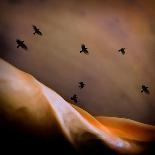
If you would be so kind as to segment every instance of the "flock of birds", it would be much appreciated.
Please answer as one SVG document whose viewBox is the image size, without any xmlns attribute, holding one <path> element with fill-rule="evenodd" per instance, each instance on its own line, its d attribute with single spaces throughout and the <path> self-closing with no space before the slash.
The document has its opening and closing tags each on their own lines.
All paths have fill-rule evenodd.
<svg viewBox="0 0 155 155">
<path fill-rule="evenodd" d="M 24 43 L 25 42 L 19 39 L 16 39 L 17 47 L 18 48 L 20 47 L 25 50 L 28 50 L 28 48 L 26 44 Z M 34 36 L 36 34 L 41 36 L 43 35 L 39 28 L 38 28 L 34 25 L 32 26 L 34 33 L 33 31 Z M 85 44 L 82 44 L 81 47 L 80 53 L 82 53 L 82 52 L 87 55 L 89 54 L 88 48 L 86 48 Z M 150 93 L 148 86 L 142 85 L 141 88 L 141 93 L 143 93 L 143 92 L 147 94 L 151 94 Z M 76 103 L 78 103 L 78 97 L 75 93 L 72 97 L 69 98 Z M 81 81 L 82 82 L 77 83 L 79 84 L 79 88 L 82 89 L 84 88 L 86 84 L 85 83 Z M 118 50 L 119 53 L 120 51 L 122 55 L 125 55 L 125 48 L 122 48 Z"/>
</svg>

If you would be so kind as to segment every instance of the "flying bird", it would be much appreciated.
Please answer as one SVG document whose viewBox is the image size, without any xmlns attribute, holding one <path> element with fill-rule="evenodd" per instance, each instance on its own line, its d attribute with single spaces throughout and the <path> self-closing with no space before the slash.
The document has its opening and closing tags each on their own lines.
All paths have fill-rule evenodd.
<svg viewBox="0 0 155 155">
<path fill-rule="evenodd" d="M 147 86 L 143 85 L 142 84 L 142 88 L 141 93 L 145 92 L 146 94 L 150 94 L 150 91 L 149 91 Z"/>
<path fill-rule="evenodd" d="M 81 49 L 80 53 L 82 53 L 82 52 L 86 54 L 90 54 L 89 53 L 87 49 L 89 48 L 86 48 L 84 44 L 81 45 Z"/>
<path fill-rule="evenodd" d="M 74 101 L 76 104 L 78 102 L 77 99 L 78 98 L 76 94 L 74 94 L 70 99 Z"/>
<path fill-rule="evenodd" d="M 31 26 L 33 27 L 34 33 L 33 32 L 34 35 L 37 34 L 42 36 L 42 33 L 39 28 L 38 29 L 35 25 Z"/>
<path fill-rule="evenodd" d="M 86 83 L 80 82 L 79 83 L 79 87 L 80 89 L 84 88 L 85 84 Z"/>
<path fill-rule="evenodd" d="M 125 52 L 125 48 L 122 48 L 117 51 L 121 52 L 124 56 Z"/>
<path fill-rule="evenodd" d="M 24 49 L 25 50 L 27 50 L 28 49 L 26 45 L 25 46 L 24 41 L 17 39 L 16 38 L 17 48 L 19 48 L 20 47 Z"/>
</svg>

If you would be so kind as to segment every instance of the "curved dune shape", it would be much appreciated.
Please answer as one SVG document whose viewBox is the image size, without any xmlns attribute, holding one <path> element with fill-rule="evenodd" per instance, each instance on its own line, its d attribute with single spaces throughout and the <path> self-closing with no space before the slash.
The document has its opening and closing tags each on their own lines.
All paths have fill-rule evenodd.
<svg viewBox="0 0 155 155">
<path fill-rule="evenodd" d="M 155 139 L 155 134 L 152 133 L 155 133 L 155 126 L 149 125 L 147 125 L 143 123 L 138 122 L 128 119 L 122 118 L 110 117 L 106 117 L 100 116 L 96 117 L 96 119 L 93 117 L 88 113 L 82 109 L 74 105 L 72 106 L 86 119 L 92 124 L 94 124 L 96 127 L 101 129 L 102 130 L 106 130 L 105 127 L 109 130 L 114 134 L 115 134 L 120 137 L 124 139 L 139 141 L 144 141 L 142 142 L 149 141 L 154 141 Z"/>
<path fill-rule="evenodd" d="M 24 141 L 27 148 L 31 142 L 35 141 L 32 146 L 34 149 L 34 144 L 38 144 L 36 150 L 43 148 L 49 149 L 53 152 L 55 148 L 57 152 L 64 151 L 73 151 L 75 153 L 79 152 L 82 154 L 101 154 L 105 153 L 112 154 L 142 154 L 142 152 L 150 150 L 149 146 L 155 141 L 155 127 L 124 119 L 104 117 L 97 117 L 97 119 L 78 107 L 67 102 L 58 94 L 38 81 L 32 76 L 19 70 L 1 59 L 0 60 L 0 126 L 4 126 L 0 131 L 1 141 L 5 139 L 5 135 L 8 135 L 7 140 L 11 141 L 10 145 L 12 145 L 18 141 L 18 146 Z M 145 150 L 143 146 L 148 144 L 148 148 Z"/>
<path fill-rule="evenodd" d="M 155 134 L 152 133 L 155 133 L 155 127 L 151 125 L 148 125 L 141 123 L 128 119 L 121 118 L 109 117 L 97 117 L 97 121 L 98 120 L 109 129 L 114 133 L 120 137 L 126 139 L 139 141 L 148 142 L 146 141 L 151 141 L 155 140 Z"/>
</svg>

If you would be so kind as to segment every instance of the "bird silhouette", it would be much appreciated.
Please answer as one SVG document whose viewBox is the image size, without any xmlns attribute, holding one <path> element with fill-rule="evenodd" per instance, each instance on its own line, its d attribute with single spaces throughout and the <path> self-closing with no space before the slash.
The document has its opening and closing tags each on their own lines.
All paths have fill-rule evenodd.
<svg viewBox="0 0 155 155">
<path fill-rule="evenodd" d="M 89 48 L 86 48 L 84 44 L 81 45 L 81 49 L 80 53 L 82 53 L 82 52 L 86 54 L 90 54 L 89 53 L 87 49 Z"/>
<path fill-rule="evenodd" d="M 27 50 L 28 49 L 26 45 L 25 46 L 24 41 L 17 39 L 16 38 L 17 48 L 19 48 L 20 47 L 24 49 L 25 50 Z"/>
<path fill-rule="evenodd" d="M 121 52 L 124 56 L 125 52 L 125 48 L 122 48 L 117 51 Z"/>
<path fill-rule="evenodd" d="M 84 88 L 85 84 L 86 83 L 80 82 L 79 83 L 79 87 L 80 89 Z"/>
<path fill-rule="evenodd" d="M 76 104 L 78 102 L 77 99 L 78 98 L 76 94 L 74 94 L 70 99 L 74 101 Z"/>
<path fill-rule="evenodd" d="M 145 92 L 146 94 L 150 94 L 150 91 L 149 91 L 147 86 L 143 85 L 142 84 L 142 88 L 141 93 Z"/>
<path fill-rule="evenodd" d="M 38 29 L 40 28 L 38 28 L 34 25 L 31 27 L 33 27 L 34 33 L 33 32 L 34 35 L 37 34 L 42 36 L 42 32 Z"/>
</svg>

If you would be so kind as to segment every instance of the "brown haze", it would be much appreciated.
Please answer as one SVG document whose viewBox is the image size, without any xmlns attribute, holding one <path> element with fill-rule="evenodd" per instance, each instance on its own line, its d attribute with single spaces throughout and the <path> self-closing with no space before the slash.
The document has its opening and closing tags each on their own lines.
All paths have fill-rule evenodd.
<svg viewBox="0 0 155 155">
<path fill-rule="evenodd" d="M 155 124 L 155 81 L 154 83 L 155 75 L 155 23 L 154 19 L 155 15 L 155 2 L 150 0 L 117 0 L 101 0 L 92 1 L 73 0 L 59 1 L 55 0 L 51 1 L 39 1 L 27 2 L 17 0 L 2 1 L 0 7 L 0 56 L 12 64 L 36 77 L 36 78 L 62 95 L 67 101 L 75 92 L 79 97 L 79 101 L 78 105 L 92 114 L 100 115 L 124 117 L 129 118 L 146 123 Z M 24 40 L 28 47 L 28 51 L 16 48 L 16 38 Z M 85 43 L 91 53 L 88 55 L 79 54 L 81 43 Z M 43 33 L 42 37 L 32 35 L 32 25 L 38 26 Z M 151 93 L 150 95 L 141 94 L 140 92 L 142 83 L 148 85 Z M 78 89 L 78 81 L 84 81 L 87 86 L 82 90 Z M 126 53 L 124 56 L 116 51 L 122 47 L 126 47 Z"/>
</svg>

